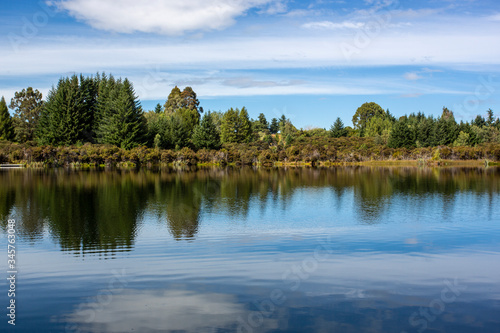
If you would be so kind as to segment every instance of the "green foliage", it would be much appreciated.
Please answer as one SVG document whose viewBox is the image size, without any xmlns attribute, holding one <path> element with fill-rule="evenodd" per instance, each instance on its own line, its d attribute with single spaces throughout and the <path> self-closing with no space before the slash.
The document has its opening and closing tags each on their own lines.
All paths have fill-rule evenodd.
<svg viewBox="0 0 500 333">
<path fill-rule="evenodd" d="M 31 141 L 35 139 L 35 133 L 38 125 L 39 119 L 43 106 L 42 94 L 37 90 L 33 90 L 32 86 L 19 92 L 15 92 L 14 98 L 12 98 L 9 107 L 15 112 L 13 120 L 15 128 L 15 137 L 16 141 L 21 142 Z"/>
<path fill-rule="evenodd" d="M 380 144 L 387 144 L 389 139 L 392 128 L 393 125 L 391 121 L 388 117 L 375 116 L 370 118 L 366 125 L 365 136 L 368 137 L 372 137 L 376 138 L 376 142 Z"/>
<path fill-rule="evenodd" d="M 373 102 L 368 102 L 370 103 L 365 103 L 358 108 L 355 113 L 352 119 L 353 124 L 355 129 L 360 131 L 360 136 L 365 136 L 365 131 L 368 121 L 373 117 L 379 117 L 384 118 L 386 115 L 385 111 L 378 104 Z"/>
<path fill-rule="evenodd" d="M 277 118 L 273 118 L 269 126 L 269 130 L 271 134 L 277 134 L 279 130 L 279 123 Z"/>
<path fill-rule="evenodd" d="M 56 145 L 71 145 L 80 142 L 90 141 L 94 115 L 93 107 L 88 108 L 91 103 L 90 98 L 87 94 L 89 89 L 85 83 L 83 77 L 74 75 L 70 78 L 61 78 L 57 86 L 50 91 L 48 97 L 41 114 L 38 126 L 37 135 L 41 143 Z"/>
<path fill-rule="evenodd" d="M 158 114 L 162 113 L 163 109 L 160 103 L 158 103 L 155 108 L 154 111 L 154 112 Z"/>
<path fill-rule="evenodd" d="M 221 128 L 221 139 L 222 143 L 238 143 L 238 134 L 239 114 L 239 110 L 232 108 L 225 112 L 222 119 Z"/>
<path fill-rule="evenodd" d="M 345 137 L 348 135 L 348 131 L 347 130 L 344 126 L 344 124 L 339 116 L 334 123 L 331 127 L 330 131 L 330 135 L 335 138 Z"/>
<path fill-rule="evenodd" d="M 469 140 L 470 136 L 469 133 L 468 133 L 461 131 L 460 132 L 456 140 L 454 141 L 453 146 L 455 147 L 462 146 L 466 146 L 469 144 Z"/>
<path fill-rule="evenodd" d="M 0 100 L 0 140 L 4 140 L 11 141 L 14 139 L 14 129 L 12 119 L 8 110 L 6 102 L 4 97 L 2 96 Z"/>
<path fill-rule="evenodd" d="M 388 146 L 392 148 L 399 148 L 401 147 L 410 148 L 414 146 L 413 134 L 410 128 L 407 116 L 400 118 L 395 124 L 392 129 L 388 142 Z"/>
<path fill-rule="evenodd" d="M 212 119 L 212 114 L 209 112 L 205 113 L 199 125 L 196 126 L 193 133 L 192 140 L 195 147 L 199 149 L 203 148 L 212 149 L 219 149 L 221 145 L 220 136 L 214 123 Z"/>
<path fill-rule="evenodd" d="M 182 102 L 181 91 L 176 85 L 171 91 L 169 95 L 167 100 L 164 105 L 164 110 L 165 114 L 170 115 L 171 115 L 178 109 L 182 107 Z"/>
<path fill-rule="evenodd" d="M 234 143 L 251 142 L 253 138 L 252 125 L 249 119 L 248 112 L 244 106 L 241 110 L 237 109 L 235 110 L 232 108 L 227 111 L 224 115 L 222 120 L 221 129 L 221 141 L 224 143 Z"/>
<path fill-rule="evenodd" d="M 243 107 L 240 112 L 239 114 L 238 135 L 238 142 L 243 142 L 248 143 L 252 141 L 253 141 L 253 136 L 252 125 L 250 121 L 248 113 L 245 107 Z"/>
<path fill-rule="evenodd" d="M 100 120 L 98 128 L 98 139 L 100 143 L 116 145 L 125 149 L 130 149 L 140 145 L 145 144 L 147 140 L 146 135 L 146 121 L 143 112 L 132 85 L 126 78 L 125 81 L 110 79 L 110 82 L 102 88 L 106 91 L 104 96 L 100 97 Z"/>
<path fill-rule="evenodd" d="M 171 115 L 180 109 L 186 109 L 193 110 L 197 112 L 202 112 L 202 110 L 199 106 L 199 101 L 196 94 L 191 87 L 186 87 L 182 92 L 176 85 L 170 93 L 166 102 L 164 106 L 164 110 L 167 115 Z"/>
<path fill-rule="evenodd" d="M 459 133 L 458 126 L 454 118 L 453 112 L 447 109 L 448 108 L 443 108 L 442 116 L 438 120 L 436 126 L 436 145 L 451 145 L 457 138 Z"/>
<path fill-rule="evenodd" d="M 488 117 L 487 117 L 486 121 L 488 125 L 489 126 L 493 126 L 495 120 L 493 111 L 491 108 L 487 110 Z"/>
</svg>

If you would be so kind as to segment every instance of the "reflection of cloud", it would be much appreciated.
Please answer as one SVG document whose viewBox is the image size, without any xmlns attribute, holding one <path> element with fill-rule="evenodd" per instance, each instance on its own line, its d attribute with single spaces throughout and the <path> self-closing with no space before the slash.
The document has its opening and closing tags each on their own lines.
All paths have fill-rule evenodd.
<svg viewBox="0 0 500 333">
<path fill-rule="evenodd" d="M 85 331 L 98 332 L 123 332 L 134 331 L 139 332 L 160 331 L 187 331 L 192 332 L 201 331 L 205 328 L 216 327 L 227 327 L 235 323 L 238 317 L 244 313 L 243 304 L 236 304 L 236 299 L 230 295 L 211 293 L 198 293 L 193 291 L 169 290 L 160 291 L 156 290 L 135 290 L 112 296 L 111 304 L 101 305 L 97 303 L 88 303 L 80 307 L 66 319 Z M 89 311 L 95 311 L 95 319 L 88 324 Z"/>
<path fill-rule="evenodd" d="M 406 239 L 405 240 L 405 244 L 414 245 L 419 243 L 418 239 L 416 238 L 408 238 Z"/>
</svg>

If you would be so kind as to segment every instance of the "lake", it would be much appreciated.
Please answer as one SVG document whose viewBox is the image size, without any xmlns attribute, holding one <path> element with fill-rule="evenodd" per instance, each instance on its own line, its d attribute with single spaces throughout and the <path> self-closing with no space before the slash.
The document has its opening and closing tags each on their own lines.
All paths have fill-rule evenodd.
<svg viewBox="0 0 500 333">
<path fill-rule="evenodd" d="M 15 232 L 15 297 L 8 297 L 9 280 L 1 278 L 2 331 L 31 332 L 418 332 L 500 332 L 500 168 L 337 167 L 327 168 L 252 169 L 248 168 L 118 171 L 0 170 L 0 208 L 2 263 L 7 263 L 8 234 Z M 9 301 L 15 298 L 15 328 L 7 322 Z M 9 277 L 7 265 L 2 264 L 3 277 Z M 9 228 L 8 219 L 16 221 Z"/>
</svg>

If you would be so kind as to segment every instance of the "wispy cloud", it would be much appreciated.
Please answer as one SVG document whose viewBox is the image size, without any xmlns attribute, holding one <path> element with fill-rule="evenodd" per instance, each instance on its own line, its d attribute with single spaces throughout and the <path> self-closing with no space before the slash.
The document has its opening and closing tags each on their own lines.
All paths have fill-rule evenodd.
<svg viewBox="0 0 500 333">
<path fill-rule="evenodd" d="M 60 0 L 48 2 L 62 10 L 66 11 L 72 16 L 87 23 L 97 29 L 125 33 L 142 32 L 172 35 L 181 34 L 187 31 L 223 29 L 233 24 L 236 17 L 243 15 L 250 9 L 256 7 L 261 8 L 269 13 L 277 13 L 286 9 L 285 5 L 279 0 L 198 0 L 183 1 L 173 0 L 123 0 L 119 1 L 113 0 Z"/>
<path fill-rule="evenodd" d="M 364 27 L 365 26 L 365 22 L 359 22 L 345 21 L 337 23 L 329 21 L 320 21 L 318 22 L 313 22 L 307 23 L 302 25 L 303 28 L 310 29 L 327 29 L 331 30 L 340 29 L 360 29 Z"/>
<path fill-rule="evenodd" d="M 422 78 L 422 76 L 421 76 L 415 72 L 407 72 L 409 73 L 405 73 L 404 77 L 405 79 L 410 81 L 414 81 L 418 80 Z"/>
<path fill-rule="evenodd" d="M 266 87 L 284 87 L 289 86 L 300 85 L 306 82 L 302 80 L 288 80 L 282 81 L 260 80 L 256 80 L 252 78 L 248 77 L 239 77 L 237 78 L 231 78 L 223 80 L 222 84 L 228 86 L 240 88 Z"/>
</svg>

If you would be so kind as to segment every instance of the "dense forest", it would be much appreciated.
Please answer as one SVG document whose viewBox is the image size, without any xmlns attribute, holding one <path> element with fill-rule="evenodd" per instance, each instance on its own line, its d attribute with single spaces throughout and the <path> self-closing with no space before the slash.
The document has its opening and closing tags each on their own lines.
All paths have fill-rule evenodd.
<svg viewBox="0 0 500 333">
<path fill-rule="evenodd" d="M 39 91 L 30 87 L 15 93 L 8 106 L 4 96 L 0 101 L 0 162 L 57 165 L 140 163 L 182 163 L 189 164 L 210 163 L 217 164 L 240 163 L 244 164 L 304 162 L 309 163 L 332 163 L 404 159 L 427 160 L 455 159 L 460 160 L 500 159 L 500 121 L 489 108 L 486 118 L 480 115 L 469 122 L 456 122 L 453 111 L 444 107 L 440 116 L 436 118 L 421 113 L 406 115 L 397 119 L 387 110 L 373 102 L 363 104 L 355 112 L 352 119 L 353 127 L 345 126 L 340 117 L 328 128 L 298 129 L 284 115 L 270 120 L 262 113 L 255 119 L 250 118 L 246 108 L 232 108 L 224 112 L 204 112 L 192 87 L 173 87 L 164 104 L 158 104 L 154 110 L 144 112 L 130 80 L 99 74 L 88 77 L 82 75 L 63 78 L 50 91 L 45 100 Z M 15 115 L 10 116 L 9 107 Z"/>
</svg>

